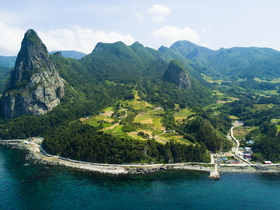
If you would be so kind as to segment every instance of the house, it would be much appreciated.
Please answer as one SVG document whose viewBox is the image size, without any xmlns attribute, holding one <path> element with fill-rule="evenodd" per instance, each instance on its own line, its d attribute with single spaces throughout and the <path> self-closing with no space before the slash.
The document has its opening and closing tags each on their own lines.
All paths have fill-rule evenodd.
<svg viewBox="0 0 280 210">
<path fill-rule="evenodd" d="M 252 155 L 248 153 L 245 153 L 244 156 L 245 159 L 251 159 L 252 157 Z"/>
<path fill-rule="evenodd" d="M 174 133 L 176 131 L 174 130 L 166 130 L 163 132 L 168 133 Z"/>
<path fill-rule="evenodd" d="M 250 144 L 254 144 L 256 142 L 252 140 L 250 140 L 245 143 Z"/>
<path fill-rule="evenodd" d="M 163 108 L 161 107 L 155 107 L 154 110 L 163 110 Z"/>
<path fill-rule="evenodd" d="M 245 153 L 249 153 L 252 154 L 252 150 L 251 147 L 244 147 L 244 149 Z"/>
</svg>

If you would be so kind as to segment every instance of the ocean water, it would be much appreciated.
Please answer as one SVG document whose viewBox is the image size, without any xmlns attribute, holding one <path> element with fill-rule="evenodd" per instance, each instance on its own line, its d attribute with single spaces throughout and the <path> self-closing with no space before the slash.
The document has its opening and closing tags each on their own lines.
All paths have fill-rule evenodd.
<svg viewBox="0 0 280 210">
<path fill-rule="evenodd" d="M 0 209 L 25 210 L 35 209 L 46 210 L 56 210 L 65 209 L 69 210 L 86 209 L 137 209 L 141 210 L 150 209 L 200 209 L 228 209 L 240 209 L 244 210 L 249 209 L 263 209 L 267 210 L 280 209 L 280 174 L 275 174 L 224 173 L 219 181 L 214 181 L 207 178 L 209 174 L 205 172 L 194 172 L 181 170 L 175 171 L 168 171 L 147 175 L 124 175 L 120 176 L 106 175 L 85 172 L 56 166 L 46 166 L 25 161 L 26 151 L 18 150 L 13 150 L 0 145 Z"/>
</svg>

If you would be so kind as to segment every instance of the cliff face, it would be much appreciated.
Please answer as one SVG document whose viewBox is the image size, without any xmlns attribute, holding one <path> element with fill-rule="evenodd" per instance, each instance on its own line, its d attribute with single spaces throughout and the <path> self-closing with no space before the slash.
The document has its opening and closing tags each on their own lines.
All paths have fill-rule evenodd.
<svg viewBox="0 0 280 210">
<path fill-rule="evenodd" d="M 2 112 L 6 119 L 17 117 L 21 115 L 39 115 L 44 114 L 51 110 L 60 103 L 60 99 L 64 96 L 64 81 L 60 76 L 54 64 L 50 59 L 46 46 L 42 42 L 34 30 L 31 29 L 26 32 L 23 40 L 21 44 L 21 48 L 18 54 L 14 69 L 11 72 L 11 74 L 1 100 Z"/>
<path fill-rule="evenodd" d="M 180 88 L 186 89 L 190 89 L 191 87 L 191 82 L 188 74 L 185 67 L 180 61 L 176 60 L 172 60 L 169 65 L 163 76 L 164 81 L 165 80 L 173 83 Z"/>
</svg>

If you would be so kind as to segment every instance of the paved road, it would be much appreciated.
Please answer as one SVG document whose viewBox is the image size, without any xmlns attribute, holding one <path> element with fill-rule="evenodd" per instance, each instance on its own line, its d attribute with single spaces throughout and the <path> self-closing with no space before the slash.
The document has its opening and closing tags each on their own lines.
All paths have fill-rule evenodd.
<svg viewBox="0 0 280 210">
<path fill-rule="evenodd" d="M 232 128 L 231 126 L 231 130 L 230 132 L 232 139 L 236 142 L 235 157 L 244 162 L 250 165 L 252 164 L 249 162 L 249 161 L 238 155 L 239 147 L 240 145 L 239 140 L 236 139 L 233 134 L 233 130 L 235 127 L 234 125 Z"/>
</svg>

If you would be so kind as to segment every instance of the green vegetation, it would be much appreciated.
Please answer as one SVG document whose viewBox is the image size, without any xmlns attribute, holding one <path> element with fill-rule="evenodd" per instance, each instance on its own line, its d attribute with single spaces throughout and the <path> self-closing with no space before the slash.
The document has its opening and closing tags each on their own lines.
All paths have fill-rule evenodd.
<svg viewBox="0 0 280 210">
<path fill-rule="evenodd" d="M 4 67 L 0 65 L 0 92 L 3 93 L 5 89 L 6 85 L 6 83 L 10 74 L 11 69 L 10 69 L 6 67 Z"/>
<path fill-rule="evenodd" d="M 139 162 L 155 162 L 153 163 L 163 162 L 167 163 L 174 162 L 197 161 L 195 162 L 210 162 L 210 157 L 206 154 L 206 150 L 205 146 L 186 146 L 188 145 L 173 142 L 169 142 L 164 145 L 156 142 L 154 140 L 142 141 L 124 139 L 115 137 L 96 130 L 94 127 L 77 122 L 66 127 L 62 127 L 51 134 L 47 135 L 42 145 L 51 153 L 80 160 L 105 163 L 116 163 Z"/>
<path fill-rule="evenodd" d="M 12 68 L 15 66 L 16 56 L 0 56 L 0 65 L 1 67 Z M 0 78 L 3 79 L 3 77 Z"/>
<path fill-rule="evenodd" d="M 92 53 L 79 60 L 61 57 L 58 53 L 50 56 L 60 74 L 66 82 L 66 93 L 60 105 L 44 116 L 23 116 L 5 121 L 0 119 L 0 137 L 4 139 L 11 138 L 26 138 L 32 136 L 42 136 L 46 139 L 43 144 L 48 152 L 75 159 L 98 162 L 113 163 L 133 162 L 158 163 L 197 161 L 210 162 L 207 150 L 215 152 L 231 150 L 232 144 L 226 137 L 232 123 L 232 119 L 243 120 L 246 127 L 236 128 L 237 137 L 245 140 L 241 142 L 245 147 L 247 140 L 255 140 L 253 147 L 255 161 L 270 160 L 274 162 L 280 161 L 279 121 L 280 117 L 279 52 L 270 49 L 248 48 L 240 48 L 222 49 L 214 51 L 184 41 L 175 43 L 169 48 L 161 47 L 159 51 L 147 48 L 137 42 L 128 47 L 121 42 L 110 44 L 99 43 Z M 191 83 L 191 89 L 187 90 L 179 87 L 163 77 L 171 60 L 174 66 L 184 70 L 189 76 Z M 10 70 L 6 68 L 1 68 L 0 85 L 6 81 Z M 27 81 L 22 81 L 13 90 L 16 94 L 18 89 L 23 88 Z"/>
</svg>

